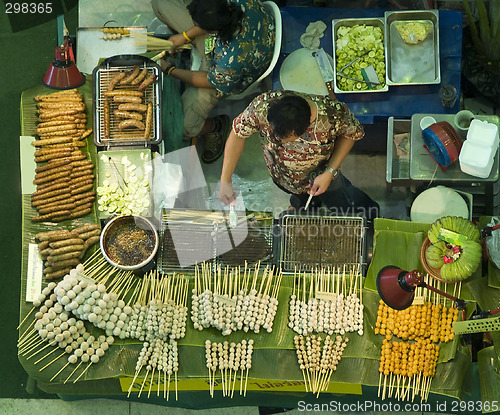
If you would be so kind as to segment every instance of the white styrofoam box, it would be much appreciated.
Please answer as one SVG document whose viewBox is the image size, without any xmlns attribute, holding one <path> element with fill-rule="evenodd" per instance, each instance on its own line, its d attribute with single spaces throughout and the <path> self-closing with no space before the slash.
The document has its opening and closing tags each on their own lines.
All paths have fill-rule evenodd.
<svg viewBox="0 0 500 415">
<path fill-rule="evenodd" d="M 481 121 L 477 119 L 472 119 L 467 135 L 467 140 L 471 140 L 480 143 L 481 145 L 490 147 L 494 153 L 498 147 L 499 141 L 499 134 L 497 125 L 490 123 L 486 121 Z"/>
<path fill-rule="evenodd" d="M 480 178 L 486 178 L 490 175 L 496 150 L 494 152 L 491 147 L 485 146 L 478 142 L 477 141 L 466 139 L 462 147 L 459 156 L 460 167 L 463 172 Z"/>
</svg>

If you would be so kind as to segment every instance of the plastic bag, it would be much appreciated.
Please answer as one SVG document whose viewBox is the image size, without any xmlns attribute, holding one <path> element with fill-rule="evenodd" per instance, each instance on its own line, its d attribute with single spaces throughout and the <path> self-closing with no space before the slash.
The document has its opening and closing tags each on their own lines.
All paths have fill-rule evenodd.
<svg viewBox="0 0 500 415">
<path fill-rule="evenodd" d="M 492 230 L 491 236 L 486 237 L 486 243 L 489 257 L 496 267 L 500 269 L 500 229 Z M 493 217 L 488 226 L 492 227 L 500 224 L 500 219 L 497 217 Z"/>
</svg>

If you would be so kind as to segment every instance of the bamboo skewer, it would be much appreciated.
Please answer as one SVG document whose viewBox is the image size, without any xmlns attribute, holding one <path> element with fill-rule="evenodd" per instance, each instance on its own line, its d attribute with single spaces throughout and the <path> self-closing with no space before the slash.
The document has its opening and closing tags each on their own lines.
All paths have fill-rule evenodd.
<svg viewBox="0 0 500 415">
<path fill-rule="evenodd" d="M 88 370 L 92 364 L 92 362 L 89 362 L 89 363 L 86 367 L 80 374 L 73 382 L 74 383 L 76 383 Z"/>
<path fill-rule="evenodd" d="M 170 40 L 164 39 L 149 35 L 141 33 L 131 33 L 129 37 L 134 38 L 134 43 L 139 46 L 146 46 L 147 50 L 151 51 L 152 50 L 167 50 L 172 48 L 173 44 Z M 191 49 L 193 45 L 189 44 L 178 46 L 177 49 Z"/>
<path fill-rule="evenodd" d="M 51 361 L 40 369 L 39 370 L 40 373 L 42 371 L 52 364 L 61 357 L 65 355 L 65 354 L 64 350 L 63 353 L 58 356 Z M 51 353 L 58 350 L 59 349 L 54 349 Z"/>
<path fill-rule="evenodd" d="M 80 360 L 79 364 L 77 365 L 66 379 L 63 383 L 64 384 L 66 384 L 69 380 L 71 377 L 83 363 L 84 362 Z"/>
<path fill-rule="evenodd" d="M 51 382 L 70 364 L 69 360 L 53 377 L 48 381 Z"/>
<path fill-rule="evenodd" d="M 16 330 L 20 330 L 19 329 L 31 314 L 35 309 L 35 307 L 32 307 L 30 311 L 28 313 L 23 319 L 17 327 Z"/>
</svg>

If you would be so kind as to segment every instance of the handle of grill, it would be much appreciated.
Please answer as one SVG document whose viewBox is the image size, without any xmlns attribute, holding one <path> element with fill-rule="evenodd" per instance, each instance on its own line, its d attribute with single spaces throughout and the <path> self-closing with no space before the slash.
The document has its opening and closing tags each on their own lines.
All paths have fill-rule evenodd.
<svg viewBox="0 0 500 415">
<path fill-rule="evenodd" d="M 103 68 L 107 68 L 111 66 L 121 66 L 140 65 L 146 63 L 149 65 L 158 65 L 154 61 L 147 57 L 139 55 L 129 54 L 122 55 L 118 55 L 112 56 L 104 60 L 99 66 L 99 67 Z"/>
</svg>

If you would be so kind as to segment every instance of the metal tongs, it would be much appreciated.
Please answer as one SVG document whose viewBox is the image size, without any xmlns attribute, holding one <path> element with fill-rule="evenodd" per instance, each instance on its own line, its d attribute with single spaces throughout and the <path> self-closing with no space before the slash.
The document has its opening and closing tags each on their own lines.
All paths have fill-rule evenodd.
<svg viewBox="0 0 500 415">
<path fill-rule="evenodd" d="M 230 204 L 229 209 L 230 209 L 229 216 L 229 224 L 230 228 L 234 228 L 237 226 L 238 220 L 238 216 L 235 209 L 235 201 L 234 201 Z"/>
<path fill-rule="evenodd" d="M 126 190 L 127 186 L 123 177 L 116 166 L 115 162 L 114 161 L 110 155 L 108 159 L 114 175 L 118 185 L 123 192 L 125 193 L 125 188 Z M 119 176 L 121 180 L 121 182 L 120 183 Z"/>
<path fill-rule="evenodd" d="M 348 75 L 343 74 L 343 71 L 354 64 L 357 61 L 361 58 L 369 53 L 371 51 L 367 51 L 362 54 L 351 61 L 339 70 L 336 74 L 336 75 L 353 81 L 365 83 L 371 85 L 377 85 L 381 84 L 378 82 L 374 82 L 362 79 L 359 79 L 347 76 Z"/>
</svg>

